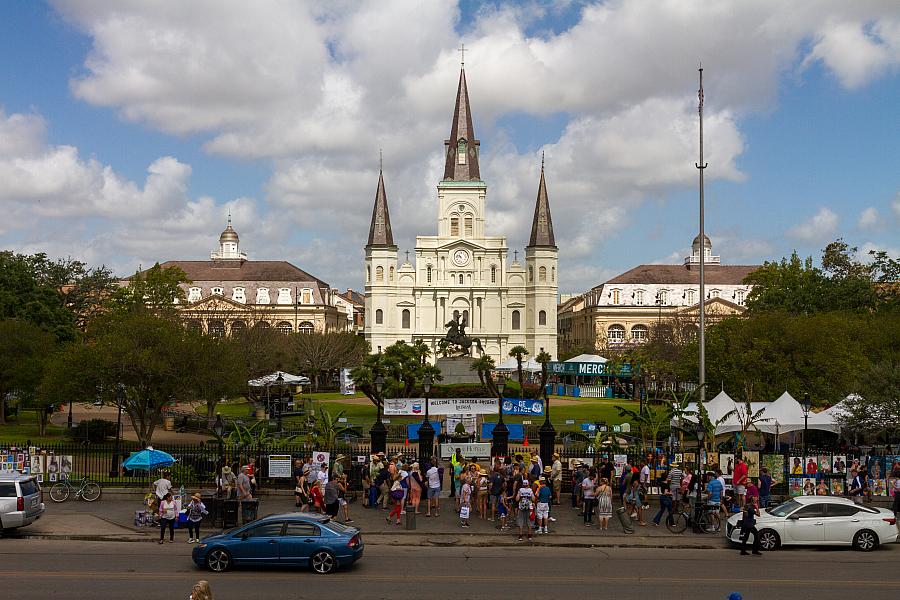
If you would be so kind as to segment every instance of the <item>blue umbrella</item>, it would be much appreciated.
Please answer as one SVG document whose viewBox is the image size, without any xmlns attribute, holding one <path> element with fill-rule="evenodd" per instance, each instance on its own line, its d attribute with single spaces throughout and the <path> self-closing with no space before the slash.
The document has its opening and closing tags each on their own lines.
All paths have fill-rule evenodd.
<svg viewBox="0 0 900 600">
<path fill-rule="evenodd" d="M 170 466 L 176 461 L 173 456 L 163 451 L 155 450 L 151 447 L 132 454 L 129 458 L 124 461 L 123 465 L 126 469 L 133 470 L 151 470 L 156 468 Z"/>
</svg>

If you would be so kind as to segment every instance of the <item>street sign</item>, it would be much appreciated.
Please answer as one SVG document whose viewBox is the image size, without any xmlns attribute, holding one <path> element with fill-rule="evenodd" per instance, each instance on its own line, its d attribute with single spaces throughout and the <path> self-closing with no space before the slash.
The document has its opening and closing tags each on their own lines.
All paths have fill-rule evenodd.
<svg viewBox="0 0 900 600">
<path fill-rule="evenodd" d="M 291 455 L 269 455 L 268 460 L 268 475 L 272 478 L 290 478 L 292 475 L 292 462 Z"/>
<path fill-rule="evenodd" d="M 565 421 L 566 425 L 573 425 L 575 424 L 575 420 L 573 419 L 568 419 Z"/>
<path fill-rule="evenodd" d="M 460 449 L 464 458 L 490 458 L 491 452 L 491 443 L 446 443 L 440 445 L 440 455 L 442 459 L 448 459 L 455 453 L 456 449 Z"/>
<path fill-rule="evenodd" d="M 560 362 L 548 362 L 548 372 L 552 374 L 563 375 L 594 376 L 617 375 L 630 377 L 632 372 L 632 367 L 627 363 L 620 365 L 616 373 L 610 373 L 606 363 L 594 362 L 580 362 L 576 363 Z"/>
<path fill-rule="evenodd" d="M 338 422 L 341 423 L 347 423 L 348 419 L 345 417 L 340 417 L 339 419 L 338 417 Z"/>
</svg>

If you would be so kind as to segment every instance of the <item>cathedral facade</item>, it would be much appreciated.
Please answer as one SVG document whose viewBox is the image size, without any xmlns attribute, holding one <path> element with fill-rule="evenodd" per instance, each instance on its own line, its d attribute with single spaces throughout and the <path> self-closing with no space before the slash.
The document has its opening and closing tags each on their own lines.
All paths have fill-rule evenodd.
<svg viewBox="0 0 900 600">
<path fill-rule="evenodd" d="M 398 262 L 398 247 L 394 244 L 383 174 L 379 177 L 368 240 L 365 249 L 365 336 L 374 353 L 398 341 L 423 340 L 435 353 L 451 321 L 465 322 L 468 336 L 478 338 L 482 347 L 498 364 L 507 358 L 509 349 L 518 345 L 526 347 L 531 357 L 543 351 L 557 358 L 557 308 L 558 290 L 557 253 L 543 166 L 540 174 L 530 239 L 522 257 L 516 250 L 510 263 L 506 236 L 486 236 L 486 212 L 487 184 L 481 179 L 479 163 L 480 143 L 475 137 L 464 68 L 460 76 L 449 140 L 445 140 L 445 171 L 437 187 L 437 235 L 417 235 L 413 262 Z"/>
</svg>

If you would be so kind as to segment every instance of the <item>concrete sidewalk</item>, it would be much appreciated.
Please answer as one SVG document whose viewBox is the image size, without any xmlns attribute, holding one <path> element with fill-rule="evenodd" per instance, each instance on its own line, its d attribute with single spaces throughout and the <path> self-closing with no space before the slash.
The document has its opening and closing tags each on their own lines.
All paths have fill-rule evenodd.
<svg viewBox="0 0 900 600">
<path fill-rule="evenodd" d="M 356 503 L 350 503 L 350 515 L 354 525 L 364 532 L 366 543 L 411 546 L 429 545 L 462 546 L 517 546 L 528 542 L 518 542 L 516 528 L 501 532 L 496 529 L 496 523 L 473 516 L 470 520 L 471 528 L 461 528 L 455 508 L 455 499 L 441 498 L 441 516 L 425 518 L 424 514 L 415 515 L 414 529 L 407 529 L 407 515 L 402 515 L 400 526 L 386 522 L 388 511 L 380 509 L 367 509 Z M 105 494 L 102 499 L 93 503 L 74 501 L 58 504 L 48 500 L 45 515 L 34 524 L 18 530 L 13 536 L 24 538 L 97 540 L 102 541 L 156 541 L 159 531 L 152 527 L 135 527 L 134 512 L 142 509 L 142 494 Z M 558 520 L 549 524 L 550 534 L 534 535 L 533 544 L 544 546 L 577 547 L 702 548 L 727 548 L 724 535 L 671 534 L 664 526 L 635 526 L 635 534 L 626 534 L 616 518 L 611 519 L 608 531 L 602 531 L 596 526 L 586 528 L 576 509 L 565 504 L 553 507 L 551 512 Z M 279 495 L 262 495 L 259 516 L 295 511 L 293 496 Z M 178 529 L 175 538 L 186 542 L 186 529 Z M 204 523 L 204 535 L 221 532 Z"/>
</svg>

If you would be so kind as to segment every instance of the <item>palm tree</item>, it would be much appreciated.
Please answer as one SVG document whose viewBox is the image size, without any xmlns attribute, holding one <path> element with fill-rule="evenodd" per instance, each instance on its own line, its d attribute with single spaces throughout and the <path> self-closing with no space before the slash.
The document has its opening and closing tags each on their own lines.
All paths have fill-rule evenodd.
<svg viewBox="0 0 900 600">
<path fill-rule="evenodd" d="M 340 421 L 346 411 L 341 411 L 334 415 L 324 409 L 320 408 L 316 415 L 314 428 L 309 433 L 309 442 L 316 447 L 332 448 L 338 436 L 339 436 L 352 430 Z"/>
<path fill-rule="evenodd" d="M 511 357 L 515 357 L 517 361 L 517 372 L 520 389 L 520 395 L 524 387 L 524 378 L 522 366 L 523 358 L 528 354 L 528 350 L 524 346 L 518 345 L 510 349 L 508 355 Z"/>
<path fill-rule="evenodd" d="M 412 346 L 414 352 L 419 358 L 420 363 L 424 366 L 427 362 L 427 358 L 431 356 L 432 352 L 428 345 L 422 340 L 415 340 Z"/>
<path fill-rule="evenodd" d="M 667 407 L 655 408 L 650 406 L 649 403 L 645 403 L 638 411 L 622 407 L 618 405 L 613 406 L 619 411 L 619 417 L 628 417 L 630 421 L 636 425 L 640 431 L 642 442 L 645 446 L 648 439 L 650 440 L 655 453 L 657 445 L 656 443 L 661 432 L 669 427 L 672 419 L 672 414 L 671 407 Z"/>
<path fill-rule="evenodd" d="M 764 418 L 765 407 L 754 412 L 752 408 L 752 398 L 753 382 L 746 382 L 744 398 L 740 406 L 728 414 L 736 414 L 741 426 L 740 437 L 740 447 L 742 450 L 746 448 L 746 434 L 751 428 L 756 431 L 760 431 L 757 424 L 767 422 L 773 420 L 770 418 Z"/>
<path fill-rule="evenodd" d="M 493 385 L 493 381 L 489 373 L 494 369 L 495 365 L 493 358 L 486 354 L 474 360 L 469 369 L 477 371 L 482 385 L 487 388 L 490 393 L 496 395 Z"/>
</svg>

